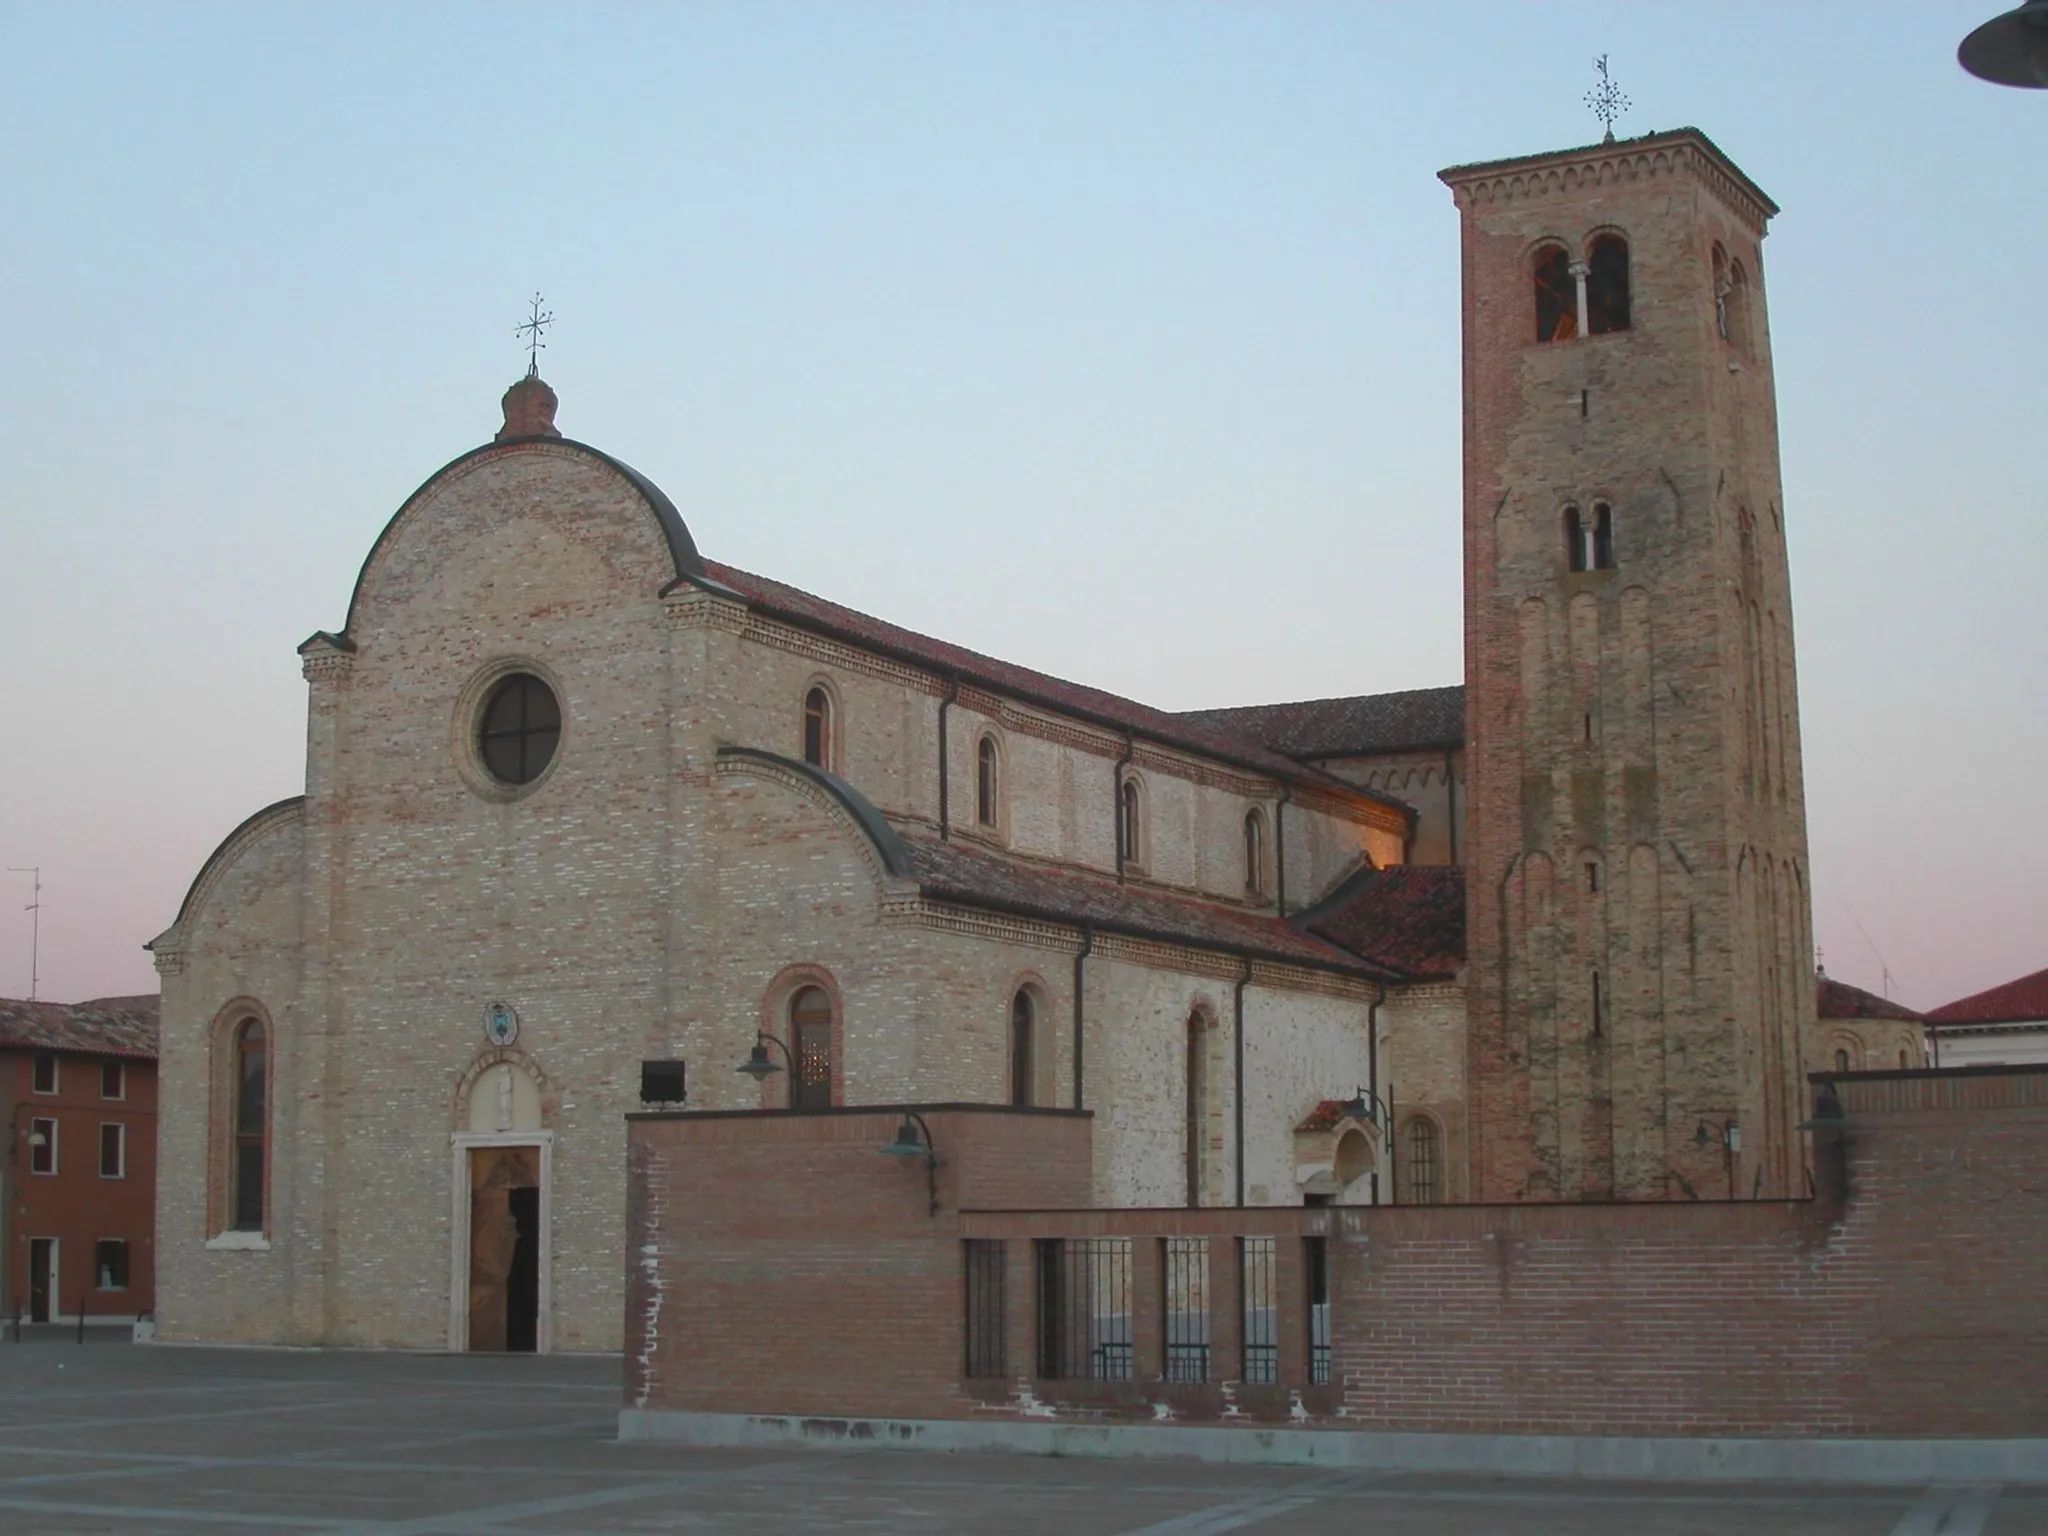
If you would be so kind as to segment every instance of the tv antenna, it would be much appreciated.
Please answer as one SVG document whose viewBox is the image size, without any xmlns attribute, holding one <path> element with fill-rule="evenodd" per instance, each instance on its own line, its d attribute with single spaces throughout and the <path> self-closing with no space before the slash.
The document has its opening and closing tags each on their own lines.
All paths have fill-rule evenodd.
<svg viewBox="0 0 2048 1536">
<path fill-rule="evenodd" d="M 1609 74 L 1608 55 L 1602 54 L 1593 62 L 1601 82 L 1584 96 L 1586 105 L 1603 124 L 1605 128 L 1603 143 L 1614 143 L 1613 124 L 1618 117 L 1630 109 L 1631 102 L 1615 83 Z"/>
<path fill-rule="evenodd" d="M 23 867 L 9 866 L 8 872 L 31 873 L 33 899 L 24 909 L 32 914 L 31 981 L 27 1000 L 36 1001 L 39 981 L 39 929 L 40 899 L 40 866 Z"/>
</svg>

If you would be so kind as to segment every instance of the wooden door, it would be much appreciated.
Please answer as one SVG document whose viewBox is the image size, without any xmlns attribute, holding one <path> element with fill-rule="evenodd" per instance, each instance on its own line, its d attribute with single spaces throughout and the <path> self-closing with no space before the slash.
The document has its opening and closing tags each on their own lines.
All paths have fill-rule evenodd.
<svg viewBox="0 0 2048 1536">
<path fill-rule="evenodd" d="M 55 1290 L 55 1241 L 51 1239 L 30 1239 L 29 1320 L 36 1323 L 48 1323 L 52 1316 L 52 1297 Z"/>
<path fill-rule="evenodd" d="M 519 1246 L 519 1226 L 512 1199 L 514 1190 L 539 1189 L 539 1148 L 534 1146 L 474 1147 L 470 1155 L 471 1215 L 469 1281 L 469 1349 L 479 1351 L 504 1351 L 508 1346 L 508 1304 L 510 1287 Z"/>
</svg>

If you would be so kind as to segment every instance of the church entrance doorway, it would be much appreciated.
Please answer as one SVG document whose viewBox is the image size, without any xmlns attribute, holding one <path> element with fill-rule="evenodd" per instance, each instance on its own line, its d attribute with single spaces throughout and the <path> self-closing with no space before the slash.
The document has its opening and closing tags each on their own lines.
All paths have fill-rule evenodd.
<svg viewBox="0 0 2048 1536">
<path fill-rule="evenodd" d="M 469 1152 L 468 1348 L 477 1351 L 534 1351 L 538 1348 L 539 1314 L 540 1202 L 540 1147 L 529 1145 L 472 1147 Z"/>
</svg>

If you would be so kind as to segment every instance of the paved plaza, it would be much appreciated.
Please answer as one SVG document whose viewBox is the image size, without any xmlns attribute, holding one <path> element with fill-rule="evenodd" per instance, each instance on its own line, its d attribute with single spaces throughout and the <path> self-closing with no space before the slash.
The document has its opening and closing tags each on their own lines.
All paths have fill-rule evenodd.
<svg viewBox="0 0 2048 1536">
<path fill-rule="evenodd" d="M 4 1535 L 307 1532 L 322 1536 L 523 1536 L 591 1532 L 1028 1533 L 1032 1536 L 1198 1536 L 1233 1531 L 1394 1536 L 1665 1536 L 2012 1536 L 2048 1534 L 2048 1488 L 1800 1489 L 1766 1485 L 1658 1486 L 865 1451 L 704 1451 L 614 1443 L 619 1367 L 617 1358 L 405 1355 L 151 1347 L 50 1335 L 0 1347 L 0 1530 Z"/>
</svg>

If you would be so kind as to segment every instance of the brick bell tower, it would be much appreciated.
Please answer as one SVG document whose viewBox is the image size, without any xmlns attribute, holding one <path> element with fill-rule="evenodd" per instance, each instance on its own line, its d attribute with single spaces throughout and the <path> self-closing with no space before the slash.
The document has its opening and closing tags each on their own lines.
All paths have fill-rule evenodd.
<svg viewBox="0 0 2048 1536">
<path fill-rule="evenodd" d="M 1462 219 L 1468 825 L 1468 1057 L 1470 1188 L 1479 1201 L 1786 1197 L 1803 1192 L 1801 1049 L 1815 1011 L 1805 822 L 1775 404 L 1759 245 L 1776 206 L 1699 131 L 1684 129 L 1581 149 L 1445 170 Z"/>
</svg>

